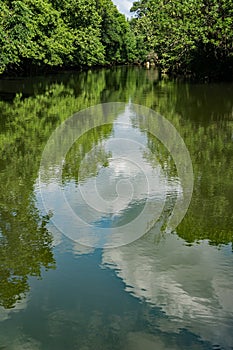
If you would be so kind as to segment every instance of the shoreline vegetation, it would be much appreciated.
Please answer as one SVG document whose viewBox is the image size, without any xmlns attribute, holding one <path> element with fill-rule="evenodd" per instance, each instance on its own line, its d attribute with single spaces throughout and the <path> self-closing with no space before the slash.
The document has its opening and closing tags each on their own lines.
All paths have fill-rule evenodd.
<svg viewBox="0 0 233 350">
<path fill-rule="evenodd" d="M 0 78 L 11 76 L 30 75 L 65 70 L 84 69 L 135 64 L 155 67 L 168 76 L 188 78 L 200 80 L 233 80 L 233 0 L 141 0 L 134 2 L 131 11 L 134 16 L 131 20 L 126 19 L 118 10 L 111 0 L 2 0 L 0 4 Z"/>
</svg>

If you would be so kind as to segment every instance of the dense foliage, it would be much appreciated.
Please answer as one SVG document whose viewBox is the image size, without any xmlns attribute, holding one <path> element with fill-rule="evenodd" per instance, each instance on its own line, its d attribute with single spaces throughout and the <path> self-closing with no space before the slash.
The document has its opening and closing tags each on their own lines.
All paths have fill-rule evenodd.
<svg viewBox="0 0 233 350">
<path fill-rule="evenodd" d="M 66 67 L 78 67 L 130 62 L 134 61 L 135 39 L 128 23 L 123 15 L 119 13 L 117 9 L 113 4 L 111 0 L 69 0 L 64 1 L 56 0 L 16 0 L 12 1 L 4 0 L 0 2 L 0 72 L 8 72 L 13 70 L 20 71 L 35 71 L 35 68 L 47 66 Z"/>
<path fill-rule="evenodd" d="M 137 15 L 133 22 L 134 31 L 140 43 L 144 43 L 144 46 L 140 45 L 147 53 L 147 58 L 157 61 L 164 71 L 172 73 L 191 74 L 206 76 L 216 76 L 233 74 L 233 0 L 140 0 L 135 2 L 132 10 Z"/>
<path fill-rule="evenodd" d="M 142 63 L 146 61 L 152 61 L 161 67 L 165 72 L 186 75 L 196 75 L 217 77 L 233 75 L 233 0 L 139 0 L 135 2 L 131 10 L 134 14 L 134 18 L 130 21 L 126 20 L 125 16 L 119 12 L 111 0 L 10 0 L 2 0 L 0 4 L 0 73 L 22 72 L 31 73 L 46 67 L 85 67 L 129 63 Z"/>
</svg>

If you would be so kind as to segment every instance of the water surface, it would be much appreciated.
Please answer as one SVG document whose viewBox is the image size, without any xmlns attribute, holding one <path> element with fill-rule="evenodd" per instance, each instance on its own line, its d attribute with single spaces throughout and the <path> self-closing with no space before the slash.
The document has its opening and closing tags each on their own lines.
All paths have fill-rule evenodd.
<svg viewBox="0 0 233 350">
<path fill-rule="evenodd" d="M 135 68 L 110 69 L 33 78 L 1 80 L 0 85 L 1 97 L 0 162 L 0 348 L 7 349 L 189 349 L 233 349 L 233 344 L 233 268 L 232 240 L 233 236 L 233 105 L 232 84 L 217 84 L 203 85 L 159 80 L 157 71 Z M 98 234 L 100 228 L 110 229 L 129 222 L 140 214 L 148 197 L 146 177 L 151 179 L 150 199 L 160 214 L 153 228 L 139 239 L 127 245 L 112 249 L 93 248 L 91 244 L 85 246 L 61 233 L 52 223 L 56 214 L 66 231 L 71 235 L 73 224 L 62 212 L 61 203 L 50 214 L 44 209 L 38 187 L 39 168 L 43 150 L 49 137 L 56 127 L 75 113 L 87 107 L 108 102 L 125 102 L 125 107 L 102 127 L 85 133 L 71 148 L 65 159 L 61 184 L 57 184 L 49 172 L 44 179 L 45 195 L 56 196 L 57 185 L 62 186 L 72 210 L 93 225 L 93 232 L 103 245 L 109 237 Z M 146 130 L 143 122 L 135 124 L 130 108 L 132 102 L 151 108 L 165 117 L 173 124 L 184 139 L 192 160 L 195 180 L 192 200 L 186 216 L 174 232 L 167 232 L 164 228 L 174 202 L 182 195 L 182 186 L 173 160 L 166 148 Z M 96 202 L 109 215 L 103 215 L 91 207 L 89 201 L 95 200 L 95 183 L 102 198 L 110 204 Z M 127 121 L 128 127 L 124 128 L 122 122 Z M 128 140 L 121 144 L 118 139 Z"/>
</svg>

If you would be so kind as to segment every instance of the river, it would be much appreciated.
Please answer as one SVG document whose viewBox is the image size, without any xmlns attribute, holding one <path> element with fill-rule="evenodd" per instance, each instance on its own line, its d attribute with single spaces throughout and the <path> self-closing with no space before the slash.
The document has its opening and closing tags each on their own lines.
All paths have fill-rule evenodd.
<svg viewBox="0 0 233 350">
<path fill-rule="evenodd" d="M 218 83 L 202 84 L 160 79 L 157 70 L 138 67 L 119 67 L 81 72 L 70 72 L 45 76 L 0 79 L 0 349 L 61 350 L 68 349 L 91 350 L 124 350 L 233 349 L 233 112 L 233 83 Z"/>
</svg>

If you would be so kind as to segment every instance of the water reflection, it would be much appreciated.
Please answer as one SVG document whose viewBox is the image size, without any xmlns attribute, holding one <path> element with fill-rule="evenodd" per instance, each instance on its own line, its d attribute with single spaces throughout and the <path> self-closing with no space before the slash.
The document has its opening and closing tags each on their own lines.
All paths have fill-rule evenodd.
<svg viewBox="0 0 233 350">
<path fill-rule="evenodd" d="M 127 246 L 112 250 L 104 250 L 103 255 L 103 264 L 116 271 L 117 275 L 125 282 L 127 292 L 160 308 L 170 318 L 158 320 L 158 326 L 162 331 L 166 331 L 169 322 L 169 329 L 177 334 L 184 328 L 188 329 L 205 341 L 215 344 L 220 344 L 228 347 L 232 345 L 233 310 L 232 301 L 233 274 L 232 269 L 233 257 L 227 248 L 220 251 L 204 242 L 187 248 L 183 240 L 177 238 L 176 234 L 163 236 L 154 230 L 149 235 Z"/>
<path fill-rule="evenodd" d="M 146 133 L 133 124 L 131 119 L 141 118 L 142 110 L 137 110 L 137 106 L 124 104 L 103 104 L 87 110 L 74 116 L 60 127 L 46 145 L 41 164 L 39 181 L 40 191 L 46 210 L 53 213 L 52 221 L 57 228 L 71 239 L 84 245 L 100 247 L 108 247 L 125 244 L 139 238 L 152 227 L 159 217 L 164 207 L 167 195 L 176 203 L 177 198 L 182 197 L 179 202 L 184 202 L 188 187 L 185 182 L 176 175 L 171 182 L 163 173 L 161 165 L 156 159 L 156 154 L 151 154 L 147 148 L 147 137 Z M 182 148 L 182 143 L 178 153 L 174 152 L 174 147 L 179 148 L 179 140 L 177 136 L 167 130 L 166 125 L 155 116 L 154 122 L 162 130 L 159 134 L 166 134 L 165 141 L 170 137 L 175 136 L 178 141 L 171 143 L 169 138 L 169 147 L 173 149 L 173 154 L 178 163 L 179 171 Z M 185 157 L 181 164 L 185 169 L 185 175 L 192 185 L 191 175 Z M 153 114 L 151 114 L 150 124 L 146 125 L 148 130 L 153 130 Z M 66 172 L 62 178 L 62 168 L 65 164 Z M 149 155 L 148 162 L 145 156 L 146 151 Z M 173 162 L 166 159 L 167 164 Z M 178 207 L 179 215 L 182 209 Z M 72 161 L 70 166 L 71 155 L 72 153 Z M 76 141 L 75 146 L 71 145 Z"/>
<path fill-rule="evenodd" d="M 34 190 L 42 151 L 49 136 L 57 125 L 78 110 L 99 101 L 106 88 L 106 81 L 109 72 L 103 70 L 95 74 L 89 71 L 79 75 L 53 76 L 47 79 L 43 77 L 35 79 L 1 80 L 0 85 L 1 94 L 0 107 L 1 112 L 0 135 L 0 207 L 1 211 L 0 222 L 0 304 L 5 308 L 13 308 L 18 300 L 20 300 L 29 289 L 29 276 L 41 277 L 41 268 L 55 268 L 55 263 L 52 251 L 52 247 L 56 240 L 46 228 L 49 218 L 39 213 L 35 203 Z M 118 70 L 115 74 L 115 81 L 121 83 L 124 72 Z M 101 139 L 101 131 L 97 137 Z M 86 140 L 82 142 L 88 147 Z M 104 132 L 109 132 L 107 126 Z M 121 88 L 125 89 L 126 83 Z M 67 164 L 72 167 L 68 160 Z"/>
<path fill-rule="evenodd" d="M 33 195 L 33 180 L 31 176 L 33 172 L 34 161 L 28 157 L 26 151 L 22 148 L 26 145 L 19 139 L 15 142 L 9 138 L 6 143 L 2 143 L 0 149 L 2 170 L 0 173 L 0 206 L 1 210 L 0 221 L 0 282 L 1 286 L 0 291 L 0 306 L 8 309 L 14 307 L 17 302 L 23 298 L 25 294 L 29 289 L 29 276 L 35 276 L 40 279 L 42 268 L 55 268 L 55 263 L 52 251 L 52 236 L 47 229 L 48 217 L 40 214 L 35 204 L 35 199 Z M 27 168 L 24 167 L 27 162 Z"/>
<path fill-rule="evenodd" d="M 5 90 L 3 81 L 0 87 L 8 101 L 0 100 L 1 119 L 0 140 L 0 297 L 0 345 L 8 349 L 94 349 L 177 349 L 210 349 L 215 345 L 230 350 L 233 345 L 231 331 L 233 327 L 232 292 L 233 281 L 232 265 L 233 217 L 233 189 L 232 185 L 233 171 L 233 115 L 232 84 L 196 85 L 158 80 L 154 72 L 136 68 L 116 69 L 65 75 L 30 81 L 11 82 Z M 139 151 L 140 159 L 160 181 L 161 193 L 166 195 L 165 215 L 149 235 L 128 246 L 112 250 L 97 251 L 67 240 L 53 227 L 51 219 L 41 213 L 42 206 L 38 199 L 37 190 L 38 173 L 42 151 L 52 131 L 63 121 L 76 112 L 89 106 L 110 101 L 134 102 L 155 109 L 171 121 L 183 137 L 191 155 L 195 176 L 195 184 L 192 202 L 187 215 L 174 233 L 163 236 L 163 222 L 181 188 L 174 163 L 165 148 L 146 131 L 142 118 L 134 129 L 134 137 L 142 137 L 145 148 Z M 129 171 L 128 164 L 112 159 L 115 151 L 110 140 L 119 130 L 111 119 L 105 127 L 85 135 L 80 142 L 75 144 L 67 155 L 63 170 L 63 185 L 75 211 L 77 208 L 77 185 L 83 186 L 86 191 L 92 180 L 109 171 L 113 178 L 125 178 L 136 171 L 134 167 Z M 118 203 L 111 210 L 119 214 L 114 218 L 127 218 L 141 208 L 134 205 L 129 208 Z M 99 216 L 93 219 L 96 227 L 114 223 L 112 218 Z M 102 196 L 115 196 L 116 192 L 106 191 L 103 185 L 100 189 Z M 23 93 L 12 100 L 16 92 Z M 43 279 L 38 281 L 32 276 Z"/>
</svg>

